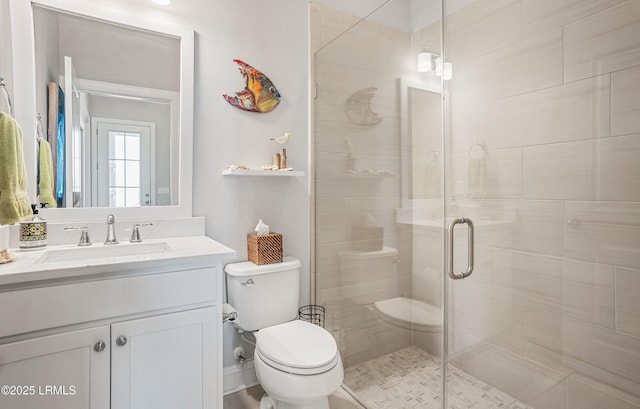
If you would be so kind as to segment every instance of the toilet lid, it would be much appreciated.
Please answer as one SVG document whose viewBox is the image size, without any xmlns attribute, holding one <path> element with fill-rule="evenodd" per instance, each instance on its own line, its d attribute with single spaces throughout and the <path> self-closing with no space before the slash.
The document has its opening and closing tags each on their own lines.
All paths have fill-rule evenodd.
<svg viewBox="0 0 640 409">
<path fill-rule="evenodd" d="M 337 363 L 338 356 L 336 343 L 333 337 L 328 331 L 321 327 L 304 321 L 296 320 L 262 329 L 257 334 L 257 341 L 256 352 L 268 363 L 280 369 L 285 366 L 287 372 L 298 373 L 318 373 L 330 369 Z"/>
</svg>

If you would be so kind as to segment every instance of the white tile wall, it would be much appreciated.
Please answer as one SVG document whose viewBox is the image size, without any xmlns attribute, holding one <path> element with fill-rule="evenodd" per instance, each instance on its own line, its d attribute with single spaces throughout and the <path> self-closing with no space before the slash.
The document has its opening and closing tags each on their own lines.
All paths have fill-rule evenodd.
<svg viewBox="0 0 640 409">
<path fill-rule="evenodd" d="M 588 1 L 580 0 L 522 0 L 522 22 L 525 35 L 529 35 L 554 29 L 575 21 L 580 20 L 593 14 L 626 1 L 627 0 L 592 0 Z"/>
<path fill-rule="evenodd" d="M 491 294 L 496 297 L 524 305 L 531 308 L 556 312 L 588 322 L 613 329 L 615 324 L 614 309 L 614 268 L 610 266 L 594 264 L 556 257 L 550 257 L 537 254 L 525 253 L 495 249 L 492 253 Z"/>
<path fill-rule="evenodd" d="M 616 329 L 623 332 L 640 337 L 640 303 L 637 301 L 640 293 L 640 270 L 636 270 L 623 268 L 616 268 Z"/>
<path fill-rule="evenodd" d="M 520 0 L 491 0 L 472 3 L 468 6 L 449 16 L 446 26 L 447 46 L 447 58 L 456 63 L 460 63 L 466 60 L 492 52 L 521 41 L 521 18 L 522 8 Z"/>
<path fill-rule="evenodd" d="M 611 135 L 622 135 L 636 133 L 640 133 L 640 98 L 637 97 L 640 95 L 640 66 L 612 73 L 611 95 Z"/>
<path fill-rule="evenodd" d="M 600 200 L 605 201 L 640 201 L 640 162 L 638 158 L 640 154 L 640 134 L 627 136 L 604 138 L 593 140 L 531 146 L 523 149 L 523 183 L 524 197 L 532 199 Z"/>
<path fill-rule="evenodd" d="M 527 146 L 597 138 L 609 136 L 610 96 L 610 78 L 608 74 L 582 80 L 483 104 L 465 105 L 465 101 L 455 101 L 453 122 L 452 126 L 456 139 L 465 140 L 470 144 L 480 139 L 491 149 L 496 149 Z M 465 144 L 458 144 L 453 147 L 456 151 L 464 152 Z M 621 87 L 630 87 L 629 82 L 621 82 Z"/>
<path fill-rule="evenodd" d="M 640 36 L 640 3 L 636 1 L 626 1 L 618 6 L 612 7 L 565 26 L 563 32 L 563 43 L 564 81 L 568 82 L 597 75 L 640 65 L 640 44 L 638 40 Z"/>
<path fill-rule="evenodd" d="M 525 40 L 491 53 L 484 54 L 474 59 L 456 63 L 453 59 L 455 81 L 451 83 L 452 92 L 452 100 L 466 104 L 490 101 L 562 84 L 562 30 L 556 29 Z"/>
<path fill-rule="evenodd" d="M 334 40 L 315 54 L 314 66 L 318 87 L 315 107 L 316 131 L 314 135 L 316 224 L 317 301 L 328 308 L 327 325 L 337 337 L 344 364 L 351 365 L 410 345 L 411 332 L 384 323 L 372 313 L 372 302 L 407 294 L 411 287 L 410 269 L 397 264 L 398 255 L 364 262 L 344 257 L 344 252 L 351 247 L 351 228 L 364 222 L 371 215 L 384 230 L 384 245 L 399 249 L 400 259 L 411 260 L 410 227 L 395 224 L 395 210 L 400 204 L 400 132 L 397 98 L 397 78 L 402 74 L 410 48 L 409 34 L 366 20 L 335 40 L 337 35 L 356 22 L 352 16 L 315 4 L 311 9 L 313 23 L 321 25 L 311 33 L 321 45 Z M 356 91 L 376 87 L 370 108 L 382 118 L 382 122 L 372 127 L 351 122 L 345 112 L 346 100 Z M 386 171 L 389 175 L 381 176 L 347 173 L 352 158 L 355 170 Z"/>
<path fill-rule="evenodd" d="M 451 309 L 449 314 L 452 331 L 458 334 L 464 333 L 466 337 L 471 337 L 503 348 L 520 355 L 524 355 L 525 315 L 525 309 L 523 305 L 509 300 L 493 297 L 491 293 L 479 290 L 471 282 L 484 273 L 482 270 L 476 270 L 470 278 L 452 286 L 451 297 Z"/>
<path fill-rule="evenodd" d="M 565 255 L 570 258 L 593 262 L 640 269 L 640 222 L 640 203 L 636 202 L 618 203 L 594 202 L 579 202 L 567 201 L 565 207 L 565 216 L 567 223 L 565 229 Z"/>
<path fill-rule="evenodd" d="M 529 309 L 526 314 L 527 325 L 526 340 L 526 356 L 531 359 L 545 364 L 570 370 L 592 377 L 635 396 L 640 388 L 640 350 L 638 346 L 638 338 L 572 319 L 560 314 Z"/>
<path fill-rule="evenodd" d="M 449 284 L 453 301 L 451 346 L 456 366 L 538 409 L 639 409 L 640 403 L 640 159 L 640 2 L 633 0 L 479 0 L 448 16 L 445 37 L 448 59 L 454 63 L 454 80 L 446 83 L 447 151 L 453 155 L 444 158 L 449 198 L 457 194 L 456 211 L 472 214 L 476 221 L 476 270 L 471 279 Z M 315 191 L 318 195 L 318 297 L 338 307 L 336 323 L 340 324 L 341 346 L 350 363 L 361 362 L 408 341 L 375 321 L 363 305 L 376 298 L 409 291 L 417 299 L 436 300 L 442 281 L 442 232 L 427 228 L 394 226 L 393 211 L 399 204 L 399 178 L 351 180 L 335 176 L 345 166 L 348 137 L 362 167 L 384 165 L 400 173 L 399 124 L 395 77 L 414 74 L 415 53 L 424 46 L 439 54 L 440 23 L 408 35 L 369 23 L 322 50 L 324 58 L 316 64 L 320 81 L 316 112 L 320 128 L 315 143 L 319 173 Z M 370 283 L 342 283 L 340 268 L 333 255 L 349 242 L 345 227 L 369 211 L 385 223 L 385 242 L 398 243 L 402 270 L 394 281 L 372 276 Z M 367 130 L 344 121 L 343 102 L 350 93 L 367 86 L 380 88 L 372 106 L 385 117 L 382 125 Z M 483 197 L 475 201 L 468 198 L 469 148 L 481 140 L 489 149 Z M 354 21 L 347 16 L 319 8 L 321 29 L 312 31 L 326 41 Z M 456 266 L 465 264 L 465 239 L 458 236 Z M 353 312 L 369 319 L 354 321 Z"/>
</svg>

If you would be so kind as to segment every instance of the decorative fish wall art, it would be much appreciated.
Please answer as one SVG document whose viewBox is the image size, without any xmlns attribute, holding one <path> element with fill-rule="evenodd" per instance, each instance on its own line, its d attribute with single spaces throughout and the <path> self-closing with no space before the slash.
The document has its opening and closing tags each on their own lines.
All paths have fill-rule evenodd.
<svg viewBox="0 0 640 409">
<path fill-rule="evenodd" d="M 281 96 L 280 94 L 270 79 L 260 71 L 240 60 L 234 59 L 233 61 L 238 64 L 245 83 L 245 89 L 235 93 L 236 96 L 223 95 L 226 101 L 233 106 L 246 111 L 266 113 L 272 111 L 279 104 Z"/>
</svg>

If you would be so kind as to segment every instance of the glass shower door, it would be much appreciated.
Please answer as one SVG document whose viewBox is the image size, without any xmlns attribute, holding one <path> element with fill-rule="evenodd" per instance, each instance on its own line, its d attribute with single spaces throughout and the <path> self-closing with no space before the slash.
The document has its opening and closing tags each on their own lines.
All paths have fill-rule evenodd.
<svg viewBox="0 0 640 409">
<path fill-rule="evenodd" d="M 446 222 L 460 215 L 474 222 L 475 246 L 471 248 L 466 226 L 456 225 L 452 245 L 454 273 L 467 270 L 469 249 L 474 248 L 474 272 L 466 279 L 445 281 L 446 323 L 446 398 L 451 408 L 477 407 L 480 401 L 493 408 L 632 409 L 640 408 L 640 184 L 640 120 L 640 53 L 640 6 L 637 2 L 593 1 L 476 0 L 456 10 L 454 0 L 444 0 L 444 55 L 453 66 L 453 79 L 444 82 L 444 153 Z"/>
<path fill-rule="evenodd" d="M 381 6 L 363 18 L 311 2 L 312 39 L 316 93 L 313 115 L 314 301 L 327 307 L 326 327 L 336 338 L 345 368 L 345 387 L 368 409 L 427 408 L 640 409 L 640 148 L 640 5 L 635 1 L 493 0 L 426 2 L 380 1 Z M 389 16 L 404 16 L 412 23 L 399 26 Z M 471 270 L 465 279 L 449 279 L 449 266 L 454 277 Z M 473 244 L 466 219 L 473 223 Z M 418 54 L 429 69 L 418 65 Z"/>
</svg>

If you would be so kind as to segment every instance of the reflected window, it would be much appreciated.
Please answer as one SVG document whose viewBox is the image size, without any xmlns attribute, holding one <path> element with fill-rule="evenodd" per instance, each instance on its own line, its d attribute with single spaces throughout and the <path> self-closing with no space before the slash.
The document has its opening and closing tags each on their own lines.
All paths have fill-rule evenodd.
<svg viewBox="0 0 640 409">
<path fill-rule="evenodd" d="M 118 132 L 110 131 L 109 137 L 109 206 L 114 207 L 131 207 L 140 206 L 141 176 L 140 178 L 141 162 L 141 134 L 132 132 Z"/>
</svg>

